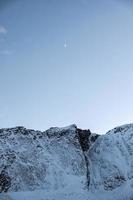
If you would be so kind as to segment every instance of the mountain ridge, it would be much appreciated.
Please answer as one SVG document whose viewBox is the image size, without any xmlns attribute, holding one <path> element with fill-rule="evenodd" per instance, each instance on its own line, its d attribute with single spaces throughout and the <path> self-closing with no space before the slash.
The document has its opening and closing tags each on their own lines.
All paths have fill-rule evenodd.
<svg viewBox="0 0 133 200">
<path fill-rule="evenodd" d="M 111 193 L 113 200 L 113 193 L 119 191 L 120 188 L 128 195 L 133 197 L 133 193 L 129 192 L 127 194 L 127 188 L 132 189 L 133 181 L 133 172 L 132 168 L 133 164 L 133 124 L 128 124 L 114 128 L 103 135 L 93 134 L 89 129 L 83 130 L 79 128 L 74 124 L 63 128 L 53 127 L 45 131 L 35 131 L 21 126 L 17 127 L 0 129 L 0 192 L 14 192 L 42 190 L 46 192 L 51 191 L 70 189 L 74 187 L 85 189 L 89 192 L 97 193 L 98 191 L 104 193 Z"/>
</svg>

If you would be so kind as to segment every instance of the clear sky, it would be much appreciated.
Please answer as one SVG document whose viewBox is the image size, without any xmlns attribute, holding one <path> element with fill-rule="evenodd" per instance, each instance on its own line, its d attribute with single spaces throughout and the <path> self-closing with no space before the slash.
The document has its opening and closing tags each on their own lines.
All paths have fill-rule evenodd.
<svg viewBox="0 0 133 200">
<path fill-rule="evenodd" d="M 30 128 L 43 130 L 53 126 L 66 126 L 74 123 L 83 128 L 89 128 L 94 132 L 103 133 L 115 126 L 132 122 L 133 116 L 133 5 L 130 0 L 47 0 L 1 0 L 0 3 L 0 127 L 10 127 L 20 125 Z"/>
</svg>

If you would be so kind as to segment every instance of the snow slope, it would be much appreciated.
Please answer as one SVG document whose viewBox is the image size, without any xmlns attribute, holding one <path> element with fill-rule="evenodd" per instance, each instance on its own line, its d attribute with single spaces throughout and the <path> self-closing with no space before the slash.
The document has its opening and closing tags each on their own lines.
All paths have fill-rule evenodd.
<svg viewBox="0 0 133 200">
<path fill-rule="evenodd" d="M 110 131 L 104 135 L 99 135 L 91 133 L 90 130 L 82 130 L 77 128 L 75 124 L 64 128 L 59 128 L 55 127 L 43 132 L 31 130 L 29 130 L 23 127 L 17 127 L 9 129 L 0 129 L 0 188 L 2 192 L 0 195 L 0 200 L 56 200 L 82 200 L 114 200 L 133 200 L 133 124 L 123 125 Z"/>
<path fill-rule="evenodd" d="M 131 123 L 130 125 L 126 125 L 124 126 L 118 127 L 110 131 L 106 134 L 99 137 L 95 143 L 89 150 L 88 152 L 87 152 L 90 163 L 90 173 L 91 178 L 90 189 L 96 190 L 95 189 L 113 190 L 119 187 L 124 186 L 130 181 L 132 186 L 133 184 L 133 126 Z"/>
</svg>

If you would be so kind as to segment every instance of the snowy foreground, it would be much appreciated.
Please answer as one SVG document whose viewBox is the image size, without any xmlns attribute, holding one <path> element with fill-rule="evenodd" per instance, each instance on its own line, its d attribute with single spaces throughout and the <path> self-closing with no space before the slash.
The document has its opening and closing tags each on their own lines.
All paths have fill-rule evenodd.
<svg viewBox="0 0 133 200">
<path fill-rule="evenodd" d="M 29 130 L 23 127 L 17 127 L 9 129 L 0 129 L 0 192 L 0 200 L 133 200 L 133 124 L 131 124 L 117 127 L 104 135 L 99 135 L 91 133 L 90 130 L 82 130 L 73 125 L 63 128 L 51 128 L 44 132 Z"/>
<path fill-rule="evenodd" d="M 47 192 L 42 190 L 33 191 L 23 192 L 15 192 L 4 194 L 0 194 L 0 200 L 132 200 L 133 198 L 133 190 L 131 186 L 130 188 L 130 184 L 127 183 L 127 184 L 122 187 L 124 188 L 120 188 L 115 190 L 116 191 L 104 192 L 106 191 L 88 192 L 87 190 L 81 189 L 76 189 L 75 187 L 71 188 L 71 190 L 68 189 L 68 190 L 52 191 Z M 124 189 L 125 193 L 123 193 L 123 189 Z"/>
</svg>

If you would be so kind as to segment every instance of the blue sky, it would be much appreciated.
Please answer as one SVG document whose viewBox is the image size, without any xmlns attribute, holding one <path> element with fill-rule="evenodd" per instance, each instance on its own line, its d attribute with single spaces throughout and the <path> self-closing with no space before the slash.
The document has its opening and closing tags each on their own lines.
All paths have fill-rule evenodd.
<svg viewBox="0 0 133 200">
<path fill-rule="evenodd" d="M 133 108 L 132 104 L 133 100 L 133 77 L 133 6 L 131 1 L 113 0 L 30 0 L 13 0 L 1 5 L 0 12 L 0 94 L 0 127 L 10 127 L 18 125 L 22 125 L 31 128 L 43 130 L 53 126 L 66 126 L 74 123 L 83 128 L 89 128 L 94 132 L 103 133 L 115 126 L 132 122 L 133 112 Z"/>
</svg>

